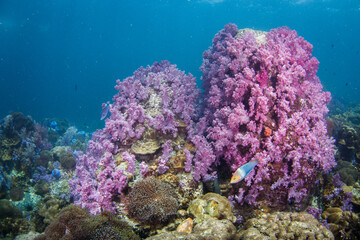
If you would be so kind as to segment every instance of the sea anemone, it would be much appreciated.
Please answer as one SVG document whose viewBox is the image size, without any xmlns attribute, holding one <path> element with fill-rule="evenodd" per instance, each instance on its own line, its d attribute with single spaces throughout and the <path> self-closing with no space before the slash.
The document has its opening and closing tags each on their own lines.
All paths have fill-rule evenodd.
<svg viewBox="0 0 360 240">
<path fill-rule="evenodd" d="M 173 187 L 167 183 L 159 180 L 154 177 L 150 177 L 136 182 L 129 196 L 129 203 L 127 207 L 128 208 L 130 217 L 131 217 L 143 224 L 154 224 L 164 222 L 168 220 L 170 216 L 176 214 L 178 207 L 178 197 Z"/>
</svg>

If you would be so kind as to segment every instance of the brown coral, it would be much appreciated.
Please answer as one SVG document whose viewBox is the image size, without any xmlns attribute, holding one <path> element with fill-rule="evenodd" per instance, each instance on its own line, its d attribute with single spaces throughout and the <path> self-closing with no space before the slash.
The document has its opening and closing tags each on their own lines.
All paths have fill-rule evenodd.
<svg viewBox="0 0 360 240">
<path fill-rule="evenodd" d="M 293 212 L 277 212 L 270 214 L 263 214 L 249 220 L 245 223 L 245 227 L 239 234 L 239 239 L 334 239 L 334 237 L 330 230 L 323 226 L 311 215 L 307 213 L 303 212 L 299 213 Z"/>
<path fill-rule="evenodd" d="M 159 142 L 155 139 L 147 139 L 143 140 L 137 140 L 131 147 L 135 154 L 141 155 L 154 154 L 160 147 L 161 146 Z"/>
<path fill-rule="evenodd" d="M 170 216 L 175 215 L 177 211 L 178 207 L 178 197 L 173 187 L 166 183 L 159 180 L 154 177 L 150 177 L 136 182 L 129 196 L 129 203 L 127 207 L 129 212 L 130 217 L 144 224 L 156 224 L 162 222 L 166 222 Z"/>
<path fill-rule="evenodd" d="M 226 219 L 220 220 L 212 218 L 208 218 L 195 226 L 192 233 L 181 232 L 175 231 L 171 232 L 167 232 L 147 238 L 146 240 L 172 240 L 176 239 L 191 240 L 231 240 L 235 239 L 236 229 L 234 225 L 230 221 Z"/>
<path fill-rule="evenodd" d="M 76 163 L 75 162 L 75 158 L 73 154 L 72 153 L 71 148 L 63 146 L 58 146 L 52 149 L 52 150 L 54 161 L 59 161 L 62 167 L 66 169 L 70 170 L 74 168 Z"/>
<path fill-rule="evenodd" d="M 57 198 L 48 196 L 46 196 L 43 200 L 39 202 L 37 210 L 37 212 L 42 218 L 43 216 L 43 222 L 46 224 L 50 224 L 56 217 L 59 213 L 62 208 L 66 205 L 66 201 L 62 199 Z"/>
<path fill-rule="evenodd" d="M 45 233 L 35 238 L 37 240 L 78 240 L 101 239 L 106 240 L 110 239 L 133 240 L 139 240 L 140 238 L 135 234 L 130 226 L 122 220 L 118 219 L 111 213 L 104 213 L 100 215 L 92 216 L 84 209 L 81 208 L 74 205 L 70 205 L 62 210 L 59 216 L 46 228 Z"/>
<path fill-rule="evenodd" d="M 227 219 L 232 222 L 235 222 L 236 218 L 233 214 L 232 211 L 232 207 L 230 202 L 224 197 L 218 194 L 214 193 L 208 193 L 204 195 L 203 195 L 191 202 L 191 203 L 188 209 L 188 212 L 195 217 L 200 217 L 206 214 L 214 218 L 221 219 Z"/>
<path fill-rule="evenodd" d="M 344 211 L 341 209 L 337 207 L 329 207 L 323 212 L 322 217 L 326 220 L 329 225 L 329 228 L 333 233 L 337 240 L 338 239 L 360 239 L 360 235 L 359 231 L 360 227 L 360 222 L 359 218 L 355 213 L 348 211 Z"/>
</svg>

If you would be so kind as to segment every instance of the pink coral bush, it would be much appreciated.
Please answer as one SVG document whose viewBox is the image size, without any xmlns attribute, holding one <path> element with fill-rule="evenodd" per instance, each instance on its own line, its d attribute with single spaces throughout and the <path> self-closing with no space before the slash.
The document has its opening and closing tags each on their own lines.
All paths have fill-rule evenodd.
<svg viewBox="0 0 360 240">
<path fill-rule="evenodd" d="M 331 99 L 330 93 L 323 91 L 320 80 L 316 75 L 319 62 L 312 55 L 312 45 L 286 27 L 279 28 L 266 33 L 247 30 L 239 31 L 235 24 L 229 24 L 214 37 L 212 47 L 203 54 L 202 77 L 204 84 L 203 117 L 199 119 L 200 90 L 196 87 L 195 78 L 180 71 L 173 65 L 166 61 L 144 68 L 140 68 L 131 76 L 122 81 L 118 80 L 115 88 L 118 92 L 109 106 L 110 116 L 105 122 L 105 127 L 95 132 L 86 153 L 77 153 L 75 177 L 69 182 L 76 204 L 89 209 L 94 214 L 99 213 L 102 209 L 115 212 L 116 206 L 115 199 L 121 199 L 123 191 L 127 187 L 130 175 L 137 174 L 145 178 L 149 175 L 149 165 L 142 159 L 138 159 L 131 147 L 134 142 L 144 139 L 149 129 L 164 137 L 161 145 L 160 156 L 156 156 L 157 172 L 152 174 L 165 174 L 169 169 L 169 163 L 174 149 L 182 149 L 186 158 L 184 165 L 184 172 L 190 172 L 196 181 L 213 179 L 217 174 L 216 167 L 221 164 L 234 173 L 237 168 L 254 159 L 258 159 L 258 164 L 243 181 L 233 186 L 233 194 L 230 199 L 241 204 L 246 203 L 254 205 L 262 203 L 278 206 L 294 202 L 300 205 L 306 200 L 321 173 L 326 173 L 335 166 L 333 140 L 327 134 L 325 115 L 328 111 L 326 105 Z M 173 145 L 171 139 L 175 139 L 179 133 L 179 124 L 186 125 L 186 137 L 194 146 L 196 151 Z"/>
<path fill-rule="evenodd" d="M 144 132 L 149 129 L 154 129 L 158 135 L 163 135 L 172 138 L 177 136 L 180 122 L 184 123 L 188 126 L 189 134 L 194 134 L 194 121 L 197 117 L 197 109 L 200 95 L 200 91 L 196 86 L 195 78 L 191 75 L 186 75 L 166 60 L 145 68 L 141 67 L 131 76 L 122 81 L 118 80 L 115 87 L 118 92 L 113 98 L 113 103 L 109 104 L 110 117 L 105 120 L 105 127 L 95 132 L 92 139 L 89 143 L 86 153 L 77 153 L 77 159 L 75 177 L 69 182 L 75 199 L 75 203 L 90 210 L 95 215 L 102 210 L 115 211 L 116 207 L 115 199 L 121 197 L 122 192 L 127 186 L 129 176 L 138 170 L 142 176 L 146 176 L 148 167 L 144 161 L 137 161 L 135 154 L 130 147 L 132 143 L 145 137 Z M 169 169 L 167 165 L 172 150 L 171 141 L 167 141 L 162 146 L 162 155 L 159 159 L 159 174 L 163 174 Z M 120 164 L 119 160 L 128 164 Z"/>
<path fill-rule="evenodd" d="M 266 34 L 247 30 L 239 32 L 235 24 L 229 24 L 214 37 L 212 48 L 204 52 L 202 69 L 205 92 L 205 118 L 208 125 L 206 136 L 213 146 L 217 159 L 222 161 L 234 172 L 237 168 L 254 159 L 258 159 L 260 164 L 236 187 L 237 191 L 232 199 L 242 204 L 247 203 L 255 205 L 261 202 L 276 205 L 293 202 L 300 203 L 305 200 L 317 180 L 319 172 L 327 172 L 335 165 L 333 140 L 327 134 L 325 115 L 328 111 L 326 104 L 331 100 L 330 92 L 324 92 L 319 79 L 316 75 L 319 62 L 312 54 L 312 45 L 286 27 L 275 29 Z M 265 40 L 260 42 L 262 36 Z"/>
</svg>

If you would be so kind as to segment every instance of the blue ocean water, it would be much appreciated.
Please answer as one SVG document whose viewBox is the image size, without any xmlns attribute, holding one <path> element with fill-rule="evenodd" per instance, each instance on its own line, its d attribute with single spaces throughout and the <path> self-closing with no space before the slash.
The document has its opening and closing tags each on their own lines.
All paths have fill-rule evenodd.
<svg viewBox="0 0 360 240">
<path fill-rule="evenodd" d="M 356 0 L 267 0 L 260 1 L 238 0 L 210 0 L 206 1 L 184 0 L 139 0 L 135 1 L 63 0 L 45 0 L 27 1 L 19 0 L 0 0 L 0 112 L 1 118 L 13 112 L 22 112 L 39 121 L 44 118 L 67 118 L 81 130 L 101 128 L 104 123 L 100 120 L 101 104 L 111 99 L 115 92 L 115 80 L 130 76 L 138 67 L 150 65 L 155 61 L 166 59 L 188 73 L 192 73 L 197 79 L 200 85 L 202 54 L 210 45 L 215 34 L 229 22 L 237 24 L 239 28 L 252 28 L 265 31 L 282 26 L 287 26 L 295 30 L 314 46 L 313 55 L 319 59 L 320 67 L 318 74 L 326 90 L 330 91 L 333 97 L 344 104 L 360 103 L 360 2 Z"/>
</svg>

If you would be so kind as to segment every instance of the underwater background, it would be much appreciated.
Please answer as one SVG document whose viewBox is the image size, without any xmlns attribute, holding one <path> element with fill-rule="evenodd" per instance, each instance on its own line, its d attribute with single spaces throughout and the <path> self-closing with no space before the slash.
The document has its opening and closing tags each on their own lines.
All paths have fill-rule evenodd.
<svg viewBox="0 0 360 240">
<path fill-rule="evenodd" d="M 208 240 L 247 239 L 360 239 L 360 2 L 356 0 L 283 0 L 279 1 L 209 0 L 69 1 L 44 1 L 0 0 L 0 239 L 70 240 L 103 239 L 153 240 L 190 239 Z"/>
<path fill-rule="evenodd" d="M 330 91 L 333 97 L 344 104 L 360 101 L 360 71 L 360 48 L 358 43 L 360 38 L 360 2 L 353 0 L 338 1 L 334 0 L 252 1 L 183 1 L 179 0 L 173 1 L 40 1 L 2 0 L 0 4 L 0 78 L 1 88 L 0 115 L 4 116 L 10 113 L 20 111 L 38 120 L 48 117 L 67 118 L 81 128 L 89 127 L 93 130 L 102 127 L 103 123 L 98 120 L 101 110 L 101 103 L 108 101 L 114 93 L 113 87 L 116 79 L 123 79 L 131 74 L 140 66 L 151 65 L 154 61 L 168 60 L 184 71 L 195 76 L 200 85 L 202 54 L 211 44 L 211 39 L 226 23 L 236 23 L 239 28 L 252 28 L 265 31 L 282 26 L 287 26 L 297 32 L 314 46 L 313 54 L 320 62 L 318 74 L 326 90 Z"/>
</svg>

